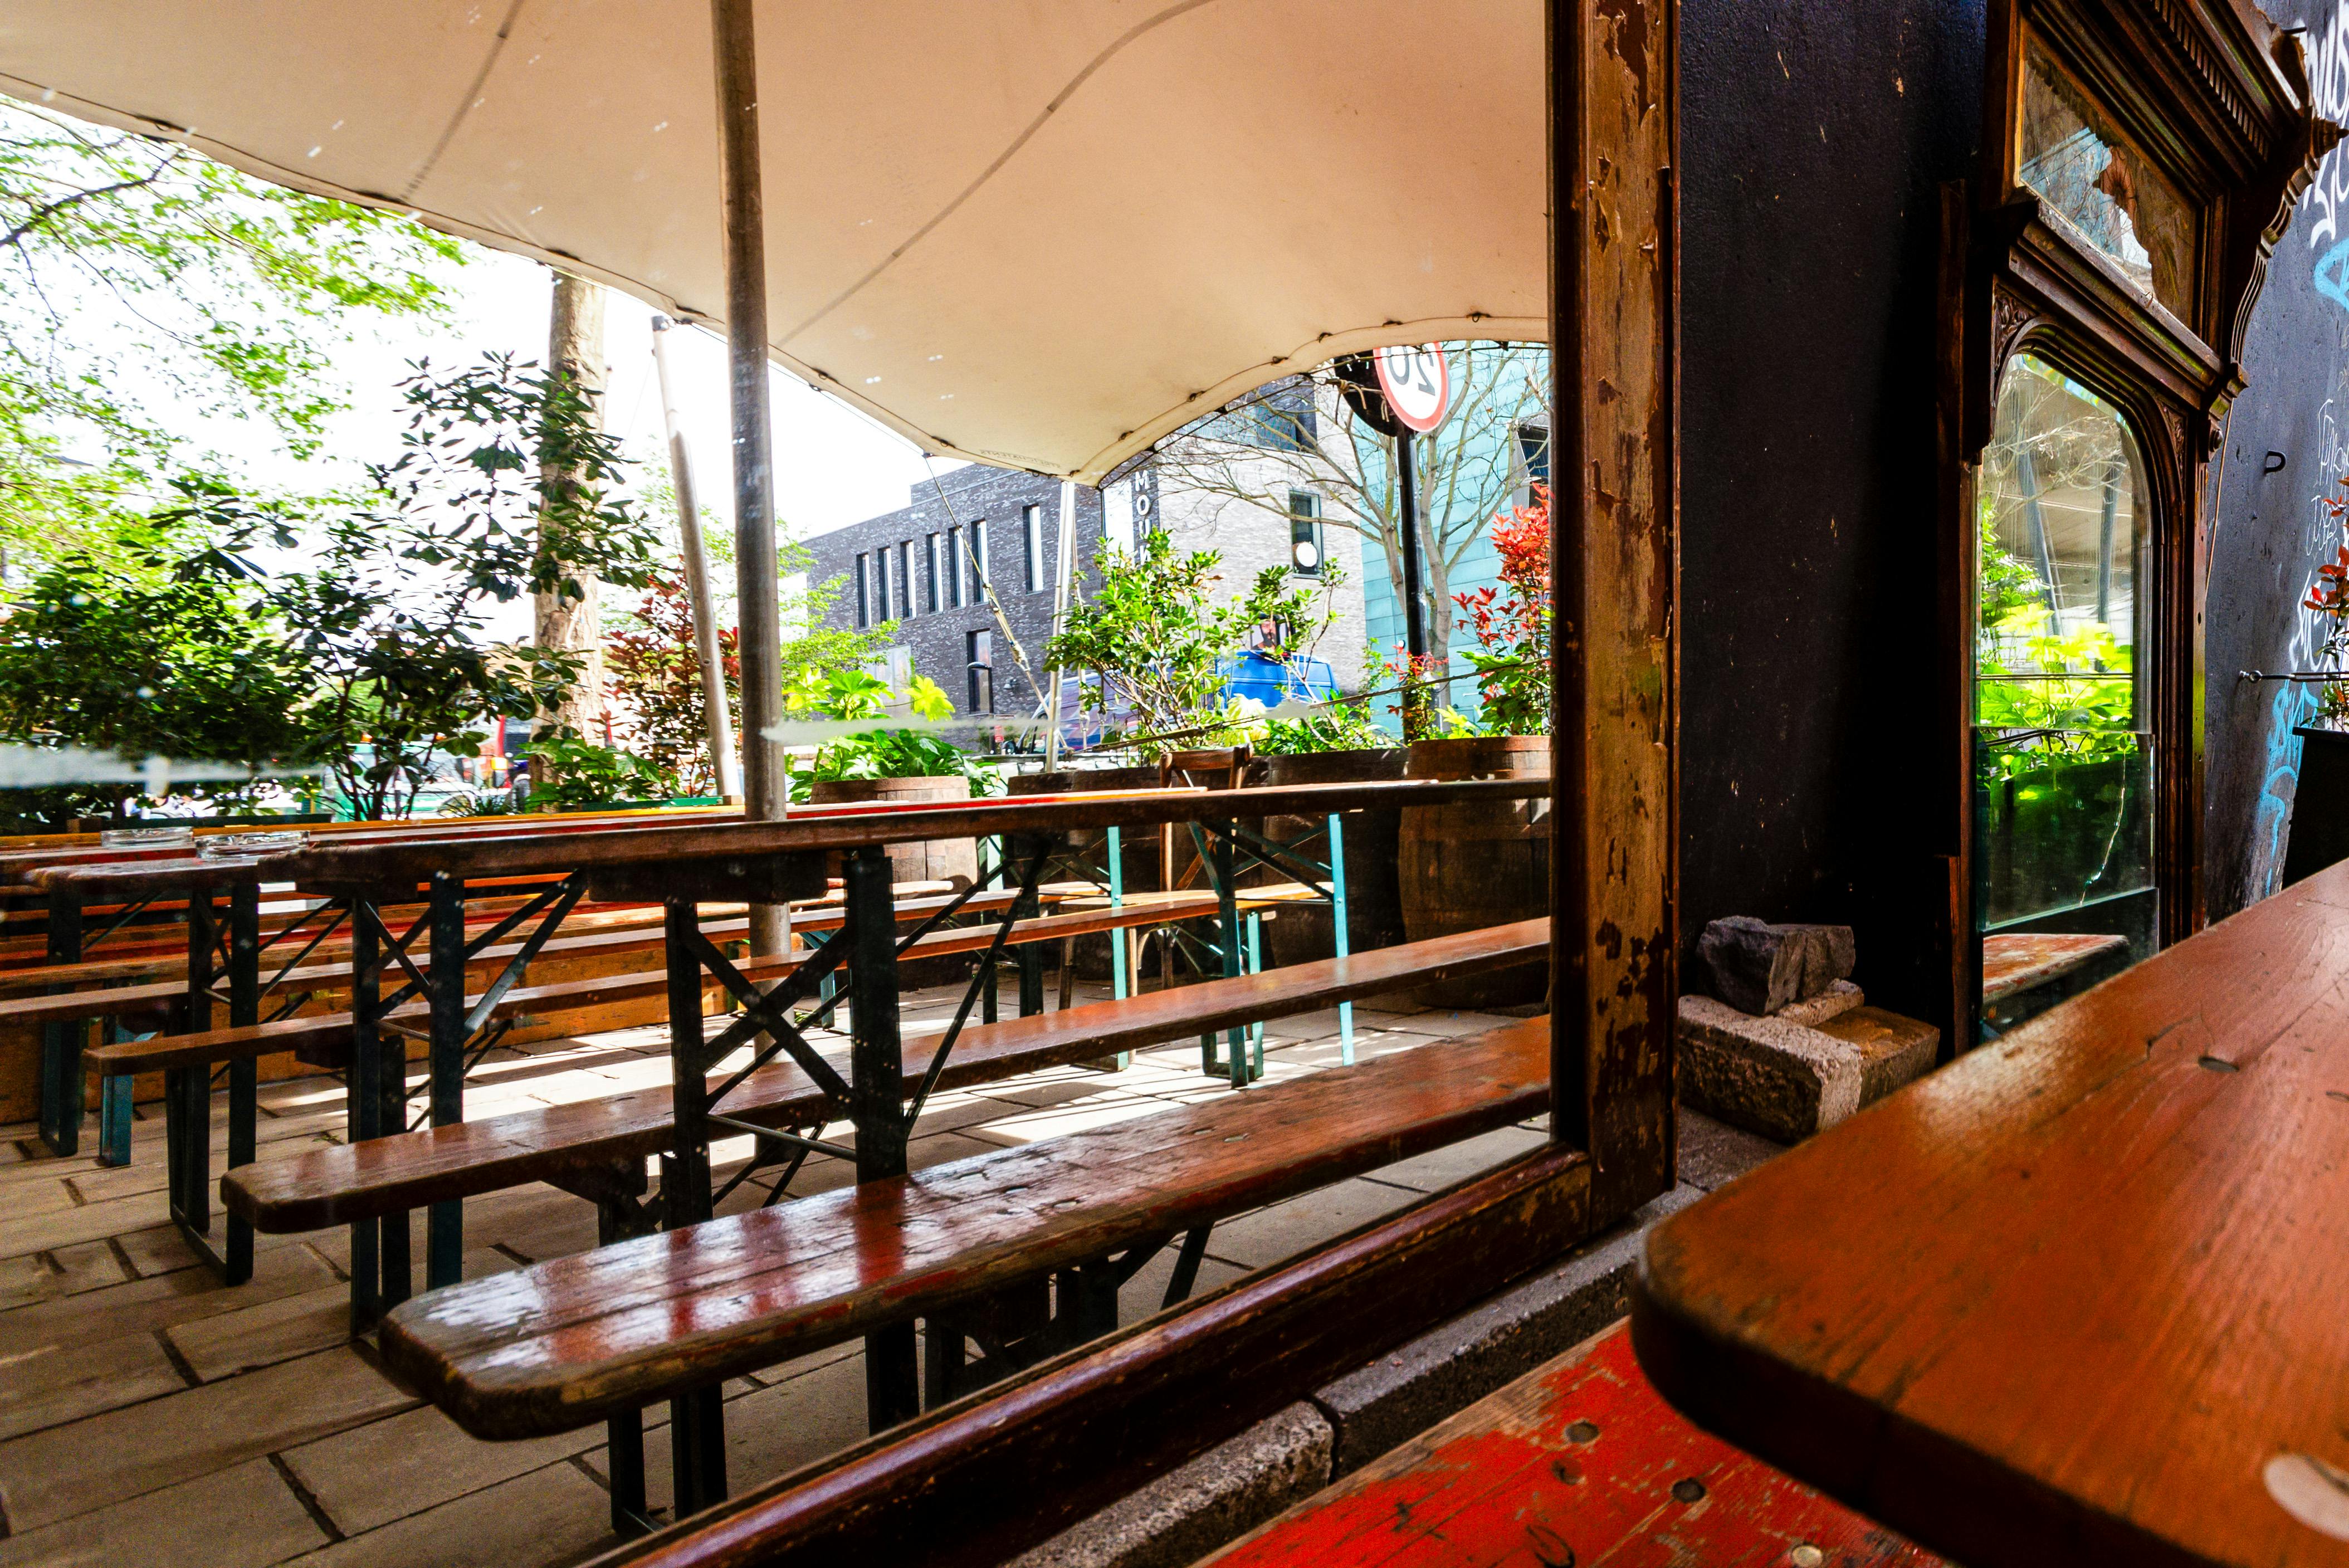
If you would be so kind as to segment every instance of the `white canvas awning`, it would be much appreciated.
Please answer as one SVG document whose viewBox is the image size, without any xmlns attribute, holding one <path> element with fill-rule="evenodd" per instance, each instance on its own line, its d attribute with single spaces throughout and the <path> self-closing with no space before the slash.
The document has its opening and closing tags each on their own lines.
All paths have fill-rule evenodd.
<svg viewBox="0 0 2349 1568">
<path fill-rule="evenodd" d="M 771 346 L 775 359 L 936 451 L 1092 481 L 1170 429 L 1267 380 L 1357 347 L 1459 336 L 1546 337 L 1545 71 L 1540 0 L 761 0 L 758 18 Z M 435 227 L 588 275 L 691 320 L 719 321 L 724 304 L 710 9 L 700 0 L 13 0 L 0 11 L 0 90 L 76 115 L 179 139 L 265 180 L 415 212 Z"/>
</svg>

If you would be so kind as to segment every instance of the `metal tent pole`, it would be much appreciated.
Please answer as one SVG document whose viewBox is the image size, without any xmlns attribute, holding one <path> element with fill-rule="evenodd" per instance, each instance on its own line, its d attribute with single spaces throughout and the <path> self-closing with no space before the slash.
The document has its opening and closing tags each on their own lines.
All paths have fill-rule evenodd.
<svg viewBox="0 0 2349 1568">
<path fill-rule="evenodd" d="M 1428 693 L 1423 665 L 1428 653 L 1428 629 L 1414 435 L 1408 428 L 1400 428 L 1393 437 L 1401 518 L 1400 539 L 1402 572 L 1408 668 L 1404 680 L 1402 723 L 1406 740 L 1423 738 L 1427 722 Z"/>
<path fill-rule="evenodd" d="M 1051 635 L 1056 638 L 1064 631 L 1072 586 L 1075 548 L 1075 507 L 1073 481 L 1062 481 L 1061 491 Z M 1056 664 L 1049 671 L 1049 689 L 1047 696 L 1046 769 L 1051 771 L 1059 767 L 1064 671 Z"/>
<path fill-rule="evenodd" d="M 689 455 L 674 396 L 667 346 L 668 332 L 678 324 L 657 312 L 652 318 L 653 349 L 670 456 L 672 483 L 679 521 L 681 547 L 693 619 L 709 742 L 719 795 L 729 802 L 740 802 L 744 795 L 723 668 L 707 553 L 701 531 Z"/>
<path fill-rule="evenodd" d="M 781 630 L 773 500 L 765 271 L 753 0 L 713 0 L 713 28 L 719 93 L 730 378 L 731 436 L 736 510 L 739 634 L 742 710 L 744 817 L 750 820 L 778 820 L 788 812 L 787 779 L 777 743 L 767 733 L 781 722 Z M 779 954 L 788 942 L 787 910 L 780 905 L 753 905 L 750 915 L 750 948 L 756 955 Z"/>
</svg>

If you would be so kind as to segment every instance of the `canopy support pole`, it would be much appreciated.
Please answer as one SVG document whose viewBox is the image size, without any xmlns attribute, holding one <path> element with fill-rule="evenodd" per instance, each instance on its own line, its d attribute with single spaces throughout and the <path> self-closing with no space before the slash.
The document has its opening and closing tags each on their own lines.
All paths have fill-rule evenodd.
<svg viewBox="0 0 2349 1568">
<path fill-rule="evenodd" d="M 769 733 L 781 723 L 781 628 L 772 482 L 766 286 L 753 0 L 713 0 L 713 27 L 719 113 L 737 558 L 745 820 L 775 820 L 787 815 L 789 801 L 780 745 Z M 784 906 L 753 905 L 750 923 L 750 950 L 759 956 L 781 953 L 789 940 Z"/>
<path fill-rule="evenodd" d="M 668 332 L 678 324 L 657 312 L 653 317 L 653 349 L 669 449 L 672 486 L 679 520 L 680 543 L 694 627 L 700 683 L 705 707 L 705 727 L 719 797 L 730 803 L 740 803 L 744 796 L 726 686 L 707 553 L 702 534 L 689 455 L 672 388 L 667 348 Z"/>
<path fill-rule="evenodd" d="M 1061 483 L 1055 562 L 1055 583 L 1051 635 L 1057 639 L 1065 630 L 1074 570 L 1075 487 L 1072 480 Z M 1056 662 L 1050 670 L 1047 694 L 1045 765 L 1048 771 L 1059 769 L 1064 673 Z"/>
</svg>

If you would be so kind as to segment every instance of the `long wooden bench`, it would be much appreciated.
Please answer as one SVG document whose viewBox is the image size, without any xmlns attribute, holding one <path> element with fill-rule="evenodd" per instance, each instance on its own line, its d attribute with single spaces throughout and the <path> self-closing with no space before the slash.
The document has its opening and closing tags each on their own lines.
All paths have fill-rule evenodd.
<svg viewBox="0 0 2349 1568">
<path fill-rule="evenodd" d="M 1549 1021 L 1542 1017 L 1094 1130 L 1055 1138 L 428 1292 L 388 1315 L 379 1342 L 389 1369 L 480 1438 L 519 1439 L 568 1430 L 897 1323 L 968 1307 L 1033 1278 L 1163 1243 L 1232 1215 L 1542 1113 L 1548 1104 Z"/>
<path fill-rule="evenodd" d="M 98 1017 L 140 1018 L 170 1012 L 187 996 L 184 982 L 66 991 L 55 995 L 0 1000 L 0 1020 L 29 1025 L 87 1020 Z M 605 922 L 610 928 L 554 936 L 541 945 L 537 959 L 595 958 L 660 950 L 665 942 L 659 910 Z M 348 965 L 310 965 L 286 973 L 279 989 L 347 988 L 352 976 Z M 793 931 L 802 934 L 837 931 L 844 917 L 836 900 L 801 903 L 793 916 Z M 493 970 L 523 951 L 523 942 L 510 942 L 486 948 L 468 964 L 469 970 Z M 971 913 L 999 913 L 1015 901 L 1011 892 L 975 893 L 962 907 Z M 711 920 L 703 925 L 704 934 L 719 942 L 740 938 L 748 932 L 747 917 Z M 935 896 L 903 901 L 900 920 L 917 920 L 934 913 L 947 901 Z M 418 956 L 418 967 L 429 973 L 429 958 Z M 566 931 L 579 919 L 575 914 L 565 918 Z M 579 923 L 595 926 L 594 917 Z"/>
<path fill-rule="evenodd" d="M 105 1076 L 117 1077 L 295 1050 L 321 1052 L 348 1045 L 353 1019 L 346 1013 L 285 1019 L 273 1023 L 116 1042 L 88 1049 L 84 1059 Z M 512 989 L 502 996 L 486 1021 L 493 1024 L 521 1015 L 579 1010 L 665 995 L 669 978 L 665 969 Z M 1217 905 L 1212 895 L 1197 895 L 1186 905 L 1161 903 L 1031 918 L 1013 923 L 1004 944 L 1007 947 L 1059 941 L 1071 936 L 1211 914 Z M 902 954 L 907 962 L 983 951 L 994 942 L 993 926 L 944 929 L 920 936 Z M 761 979 L 779 978 L 795 971 L 810 955 L 806 951 L 740 961 L 741 973 Z M 413 1028 L 429 1021 L 429 1003 L 418 999 L 388 1012 L 386 1021 Z M 1251 890 L 1243 903 L 1277 904 L 1298 897 L 1282 890 Z M 1014 895 L 977 895 L 962 907 L 1000 910 Z M 799 931 L 837 930 L 839 916 L 797 925 Z M 726 922 L 704 927 L 705 935 L 738 932 L 744 923 Z M 900 921 L 909 923 L 936 911 L 901 905 Z"/>
<path fill-rule="evenodd" d="M 222 1179 L 222 1205 L 265 1233 L 307 1232 L 543 1181 L 561 1186 L 660 1151 L 673 1138 L 672 1091 L 664 1088 L 517 1112 L 319 1150 L 298 1158 L 242 1167 Z M 965 1028 L 950 1055 L 937 1087 L 959 1088 L 1195 1035 L 1206 1029 L 1293 1016 L 1440 979 L 1490 972 L 1542 959 L 1549 949 L 1547 923 L 1534 921 L 1051 1012 Z M 729 1114 L 768 1126 L 807 1125 L 836 1115 L 840 1108 L 795 1064 L 779 1063 L 761 1069 L 729 1099 Z M 925 1078 L 937 1046 L 933 1037 L 906 1040 L 904 1083 L 910 1091 Z"/>
</svg>

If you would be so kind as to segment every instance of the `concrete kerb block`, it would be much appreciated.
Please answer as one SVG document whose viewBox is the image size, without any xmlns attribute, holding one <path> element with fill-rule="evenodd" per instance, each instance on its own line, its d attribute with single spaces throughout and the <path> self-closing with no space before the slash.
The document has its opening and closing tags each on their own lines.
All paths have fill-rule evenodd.
<svg viewBox="0 0 2349 1568">
<path fill-rule="evenodd" d="M 1937 1028 L 1863 1005 L 1845 1008 L 1815 1025 L 1791 1021 L 1785 1015 L 1755 1017 L 1705 996 L 1685 995 L 1678 1003 L 1677 1094 L 1682 1102 L 1713 1117 L 1784 1143 L 1797 1142 L 1930 1070 L 1938 1047 Z"/>
<path fill-rule="evenodd" d="M 1181 1568 L 1235 1539 L 1325 1486 L 1332 1477 L 1333 1432 L 1330 1422 L 1311 1404 L 1299 1402 L 1083 1521 L 1014 1561 L 1013 1568 Z"/>
<path fill-rule="evenodd" d="M 1628 1289 L 1644 1229 L 1703 1195 L 1698 1188 L 1682 1184 L 1637 1210 L 1619 1226 L 1578 1248 L 1560 1264 L 1318 1391 L 1313 1398 L 1334 1430 L 1333 1478 L 1343 1476 L 1575 1346 L 1629 1312 Z"/>
</svg>

